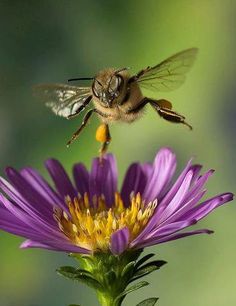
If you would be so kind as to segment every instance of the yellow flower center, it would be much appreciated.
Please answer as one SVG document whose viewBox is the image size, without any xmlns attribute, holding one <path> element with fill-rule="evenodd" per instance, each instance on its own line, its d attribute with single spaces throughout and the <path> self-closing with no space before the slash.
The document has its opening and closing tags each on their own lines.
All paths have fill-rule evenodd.
<svg viewBox="0 0 236 306">
<path fill-rule="evenodd" d="M 125 227 L 129 228 L 130 236 L 130 241 L 137 237 L 153 214 L 157 204 L 157 200 L 146 205 L 139 193 L 130 197 L 130 207 L 125 207 L 119 193 L 115 193 L 115 203 L 111 208 L 107 208 L 104 196 L 96 197 L 93 198 L 93 204 L 89 203 L 89 199 L 88 194 L 85 193 L 83 197 L 79 196 L 72 200 L 68 195 L 65 199 L 70 213 L 70 216 L 64 211 L 59 208 L 54 208 L 54 217 L 57 222 L 60 229 L 75 245 L 86 248 L 93 251 L 108 251 L 109 249 L 111 235 L 116 231 Z"/>
</svg>

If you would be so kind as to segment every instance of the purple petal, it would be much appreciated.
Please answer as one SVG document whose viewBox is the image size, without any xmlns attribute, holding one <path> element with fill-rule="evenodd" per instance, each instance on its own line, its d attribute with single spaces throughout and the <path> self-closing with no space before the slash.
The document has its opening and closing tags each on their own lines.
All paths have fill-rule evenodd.
<svg viewBox="0 0 236 306">
<path fill-rule="evenodd" d="M 117 190 L 117 179 L 115 159 L 110 155 L 104 157 L 102 161 L 98 158 L 95 158 L 93 161 L 90 177 L 89 188 L 91 197 L 95 196 L 93 195 L 99 196 L 104 195 L 106 200 L 106 204 L 110 207 L 114 204 L 114 199 L 115 193 Z"/>
<path fill-rule="evenodd" d="M 5 198 L 0 194 L 0 200 L 10 212 L 2 208 L 0 210 L 0 228 L 1 228 L 9 232 L 29 239 L 28 241 L 34 240 L 34 243 L 39 245 L 44 244 L 49 249 L 53 249 L 60 251 L 71 252 L 90 253 L 90 251 L 71 244 L 67 239 L 61 232 L 52 230 L 47 228 L 46 226 L 28 216 L 22 211 L 21 211 L 16 207 L 12 206 L 10 202 Z M 23 244 L 24 248 L 31 246 L 27 246 Z M 2 218 L 5 218 L 5 221 L 2 221 Z"/>
<path fill-rule="evenodd" d="M 147 181 L 149 181 L 152 175 L 153 171 L 153 167 L 152 163 L 147 163 L 149 162 L 141 164 L 144 175 L 145 174 Z M 146 187 L 146 186 L 147 185 L 143 186 Z"/>
<path fill-rule="evenodd" d="M 142 177 L 141 175 L 138 187 L 138 191 L 141 195 L 143 198 L 143 194 L 148 183 L 151 177 L 153 170 L 153 165 L 150 163 L 143 163 L 145 164 L 141 164 L 141 169 Z"/>
<path fill-rule="evenodd" d="M 107 195 L 108 203 L 112 205 L 114 204 L 114 194 L 117 192 L 118 188 L 118 174 L 117 165 L 115 157 L 111 154 L 107 154 L 106 157 L 109 163 L 109 169 L 107 181 L 110 186 L 110 190 L 108 194 Z"/>
<path fill-rule="evenodd" d="M 45 199 L 45 198 L 41 196 L 41 194 L 37 192 L 29 182 L 19 173 L 14 169 L 10 167 L 6 168 L 6 173 L 10 181 L 21 196 L 22 197 L 24 198 L 25 202 L 27 202 L 28 206 L 31 206 L 32 210 L 37 211 L 37 214 L 43 216 L 49 222 L 50 222 L 53 209 L 51 205 L 48 205 L 48 203 Z M 1 181 L 6 184 L 7 186 L 6 181 Z"/>
<path fill-rule="evenodd" d="M 168 224 L 160 227 L 153 231 L 151 235 L 148 235 L 146 236 L 144 241 L 148 240 L 151 238 L 155 239 L 158 238 L 172 234 L 185 228 L 193 225 L 197 223 L 197 221 L 193 219 L 190 220 L 180 221 Z"/>
<path fill-rule="evenodd" d="M 186 194 L 192 179 L 193 173 L 192 171 L 189 171 L 189 173 L 185 173 L 185 177 L 181 180 L 181 185 L 179 182 L 178 186 L 179 188 L 170 200 L 169 206 L 167 206 L 166 210 L 162 211 L 162 213 L 158 212 L 158 207 L 149 221 L 147 225 L 144 229 L 133 242 L 136 246 L 141 241 L 149 234 L 151 233 L 153 229 L 172 213 L 173 211 L 177 209 L 180 204 L 182 200 Z"/>
<path fill-rule="evenodd" d="M 156 219 L 156 224 L 159 224 L 163 222 L 164 221 L 176 211 L 180 207 L 181 207 L 182 202 L 184 199 L 188 191 L 192 180 L 193 174 L 194 173 L 190 170 L 186 175 L 181 185 L 180 185 L 178 190 L 170 202 L 162 212 L 163 213 L 157 213 L 151 218 Z"/>
<path fill-rule="evenodd" d="M 104 157 L 108 160 L 110 167 L 110 171 L 109 173 L 111 177 L 110 176 L 112 183 L 112 185 L 116 188 L 114 188 L 116 192 L 117 190 L 118 176 L 117 163 L 115 158 L 113 154 L 108 154 Z"/>
<path fill-rule="evenodd" d="M 188 173 L 191 168 L 191 164 L 192 160 L 190 160 L 187 164 L 185 168 L 172 187 L 167 193 L 161 201 L 157 208 L 157 213 L 161 213 L 169 203 L 175 195 L 179 189 L 182 183 L 185 178 L 186 174 Z"/>
<path fill-rule="evenodd" d="M 24 249 L 25 248 L 43 248 L 51 250 L 60 251 L 64 252 L 75 253 L 89 254 L 92 252 L 91 251 L 84 248 L 82 248 L 64 241 L 59 242 L 55 241 L 46 241 L 48 240 L 40 241 L 34 241 L 30 239 L 23 242 L 20 247 Z"/>
<path fill-rule="evenodd" d="M 73 200 L 77 195 L 77 194 L 76 190 L 73 185 L 68 176 L 62 165 L 57 160 L 53 159 L 50 159 L 46 161 L 46 167 L 52 178 L 54 182 L 56 188 L 58 192 L 62 197 L 63 199 L 67 196 L 69 195 Z"/>
<path fill-rule="evenodd" d="M 185 227 L 183 227 L 178 229 L 177 227 L 182 224 L 186 223 L 191 222 L 195 223 L 204 217 L 217 207 L 233 199 L 233 194 L 227 193 L 215 197 L 195 207 L 182 216 L 181 219 L 183 221 L 176 222 L 174 226 L 177 232 Z M 137 246 L 138 245 L 142 247 L 147 244 L 147 245 L 151 245 L 161 243 L 172 240 L 178 239 L 183 237 L 200 233 L 212 233 L 211 231 L 207 230 L 198 231 L 194 231 L 186 233 L 175 234 L 167 231 L 172 228 L 174 224 L 168 224 L 164 226 L 163 225 L 158 229 L 154 231 L 140 243 L 135 241 L 130 244 L 133 246 Z M 192 224 L 186 225 L 188 226 Z"/>
<path fill-rule="evenodd" d="M 44 235 L 43 231 L 38 231 L 33 228 L 28 221 L 26 224 L 25 222 L 21 221 L 23 219 L 18 219 L 15 215 L 11 214 L 11 212 L 6 209 L 1 207 L 0 212 L 0 229 L 1 229 L 10 233 L 16 235 L 26 238 L 34 239 L 34 240 L 46 238 L 48 237 L 48 235 Z M 36 228 L 39 229 L 39 227 Z M 55 239 L 57 238 L 56 236 Z"/>
<path fill-rule="evenodd" d="M 133 191 L 136 195 L 139 192 L 142 196 L 142 194 L 147 182 L 147 176 L 145 172 L 146 168 L 150 169 L 151 165 L 147 165 L 143 166 L 138 163 L 133 163 L 128 169 L 126 174 L 124 180 L 121 191 L 121 197 L 123 201 L 125 206 L 128 207 L 130 204 L 130 195 Z"/>
<path fill-rule="evenodd" d="M 178 222 L 183 214 L 190 209 L 195 206 L 205 193 L 207 191 L 205 190 L 201 192 L 188 202 L 184 204 L 184 206 L 179 209 L 174 213 L 158 226 L 154 227 L 152 231 L 144 238 L 147 239 L 147 237 L 152 237 L 156 231 L 162 228 L 163 227 L 168 226 L 168 224 L 170 224 Z M 188 220 L 191 222 L 194 220 L 195 223 L 195 220 L 193 219 Z M 137 240 L 136 243 L 137 245 Z"/>
<path fill-rule="evenodd" d="M 202 229 L 200 230 L 190 231 L 188 232 L 175 234 L 156 239 L 142 243 L 135 247 L 142 248 L 147 247 L 158 244 L 175 240 L 189 236 L 201 234 L 210 234 L 214 233 L 213 231 L 206 229 Z"/>
<path fill-rule="evenodd" d="M 18 219 L 13 215 L 4 207 L 0 207 L 0 229 L 8 232 L 12 234 L 28 238 L 30 237 L 35 239 L 40 236 L 36 231 L 32 229 L 33 228 L 26 225 L 26 224 Z"/>
<path fill-rule="evenodd" d="M 17 207 L 21 207 L 25 212 L 36 219 L 38 218 L 39 219 L 44 220 L 45 224 L 47 222 L 50 224 L 55 223 L 52 217 L 53 211 L 52 207 L 46 208 L 45 210 L 41 207 L 40 203 L 34 201 L 32 206 L 32 203 L 25 200 L 21 194 L 10 184 L 4 179 L 0 177 L 0 187 L 9 197 L 11 199 L 15 202 L 15 206 Z M 23 192 L 25 193 L 26 192 L 27 194 L 27 189 Z"/>
<path fill-rule="evenodd" d="M 168 223 L 174 222 L 180 219 L 185 212 L 190 210 L 190 209 L 196 205 L 206 192 L 206 190 L 202 190 L 204 191 L 198 192 L 200 193 L 196 195 L 186 203 L 182 206 L 174 213 L 161 224 L 162 226 Z"/>
<path fill-rule="evenodd" d="M 111 239 L 111 244 L 110 248 L 112 253 L 116 255 L 120 255 L 122 253 L 127 249 L 129 243 L 129 239 L 130 233 L 129 235 L 129 230 L 127 227 L 121 228 L 123 229 L 118 230 L 112 234 Z"/>
<path fill-rule="evenodd" d="M 184 214 L 181 218 L 183 220 L 191 219 L 195 219 L 198 221 L 200 220 L 207 215 L 213 210 L 219 206 L 220 206 L 232 200 L 234 195 L 231 193 L 226 193 L 219 195 L 212 198 L 200 204 Z"/>
<path fill-rule="evenodd" d="M 109 169 L 109 162 L 105 159 L 104 158 L 101 162 L 99 158 L 97 158 L 93 160 L 92 169 L 91 169 L 89 185 L 90 193 L 91 197 L 95 196 L 93 195 L 99 196 L 105 193 L 110 187 L 109 184 L 107 187 L 107 180 Z"/>
<path fill-rule="evenodd" d="M 172 178 L 176 168 L 176 157 L 174 153 L 169 149 L 167 148 L 162 148 L 158 153 L 155 159 L 153 168 L 153 172 L 149 180 L 144 192 L 143 197 L 147 202 L 152 201 L 156 198 L 161 196 L 165 191 L 165 190 Z"/>
<path fill-rule="evenodd" d="M 28 239 L 24 241 L 20 246 L 21 249 L 34 248 L 42 248 L 50 250 L 52 250 L 56 251 L 57 249 L 48 245 L 38 242 Z"/>
<path fill-rule="evenodd" d="M 73 170 L 74 179 L 76 187 L 77 187 L 77 191 L 83 196 L 84 194 L 89 192 L 89 174 L 85 166 L 81 163 L 74 165 Z"/>
<path fill-rule="evenodd" d="M 53 227 L 37 216 L 33 217 L 27 214 L 22 210 L 12 203 L 2 195 L 0 193 L 0 201 L 5 207 L 14 217 L 18 219 L 29 227 L 34 229 L 35 231 L 40 233 L 48 237 L 53 237 L 57 236 L 61 237 L 62 234 L 58 231 L 58 227 Z"/>
<path fill-rule="evenodd" d="M 189 194 L 186 196 L 185 201 L 186 202 L 190 200 L 192 198 L 197 194 L 199 193 L 199 192 L 205 184 L 209 178 L 214 172 L 212 169 L 208 171 L 203 175 L 196 180 L 195 181 L 192 187 L 189 191 Z"/>
<path fill-rule="evenodd" d="M 196 180 L 198 180 L 200 172 L 202 168 L 202 165 L 196 164 L 192 166 L 191 169 L 193 172 L 192 184 L 194 184 Z"/>
<path fill-rule="evenodd" d="M 62 208 L 63 210 L 67 209 L 67 208 L 63 199 L 57 194 L 56 193 L 46 181 L 36 170 L 29 167 L 22 169 L 21 174 L 30 184 L 45 200 L 46 201 L 54 207 L 56 205 Z"/>
</svg>

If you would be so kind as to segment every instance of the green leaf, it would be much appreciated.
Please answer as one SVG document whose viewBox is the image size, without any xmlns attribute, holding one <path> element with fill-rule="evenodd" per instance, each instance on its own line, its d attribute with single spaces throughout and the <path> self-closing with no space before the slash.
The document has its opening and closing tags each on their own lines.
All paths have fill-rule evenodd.
<svg viewBox="0 0 236 306">
<path fill-rule="evenodd" d="M 149 285 L 149 283 L 145 281 L 142 281 L 128 288 L 121 293 L 116 297 L 115 302 L 117 302 L 122 298 L 123 298 L 128 294 L 141 288 L 145 286 Z"/>
<path fill-rule="evenodd" d="M 156 255 L 153 253 L 149 253 L 151 254 L 148 254 L 143 257 L 137 262 L 136 267 L 137 269 L 139 267 L 145 262 L 154 256 Z"/>
<path fill-rule="evenodd" d="M 94 288 L 97 290 L 102 290 L 103 288 L 101 284 L 95 279 L 93 277 L 91 273 L 85 270 L 79 269 L 77 269 L 73 267 L 68 266 L 64 266 L 57 269 L 57 271 L 58 273 L 63 276 L 70 279 L 82 282 L 90 287 Z"/>
<path fill-rule="evenodd" d="M 89 255 L 85 255 L 74 253 L 70 253 L 69 256 L 77 260 L 81 266 L 82 265 L 84 267 L 92 267 L 94 264 L 94 259 L 93 257 Z"/>
<path fill-rule="evenodd" d="M 63 266 L 58 269 L 57 268 L 57 272 L 61 275 L 66 277 L 70 279 L 74 279 L 77 276 L 84 275 L 89 277 L 93 277 L 91 273 L 88 271 L 81 269 L 77 269 L 73 267 L 69 266 Z"/>
<path fill-rule="evenodd" d="M 73 279 L 81 282 L 92 288 L 96 289 L 97 290 L 104 290 L 103 286 L 95 279 L 89 276 L 83 275 L 76 275 Z"/>
<path fill-rule="evenodd" d="M 63 266 L 61 267 L 56 270 L 57 272 L 57 273 L 70 279 L 73 279 L 75 277 L 76 273 L 76 268 L 69 266 Z"/>
<path fill-rule="evenodd" d="M 145 264 L 141 266 L 138 270 L 143 269 L 150 266 L 156 266 L 157 268 L 158 269 L 159 269 L 168 262 L 164 261 L 165 260 L 154 260 L 156 261 L 152 261 Z"/>
<path fill-rule="evenodd" d="M 162 260 L 158 260 L 160 261 L 153 261 L 146 264 L 145 264 L 135 271 L 134 275 L 130 281 L 130 283 L 155 271 L 156 270 L 160 269 L 160 267 L 167 263 L 166 262 Z"/>
<path fill-rule="evenodd" d="M 134 271 L 135 265 L 135 261 L 131 261 L 133 262 L 128 263 L 124 268 L 121 274 L 121 277 L 126 277 L 128 279 L 131 277 Z"/>
<path fill-rule="evenodd" d="M 93 274 L 86 270 L 82 269 L 76 269 L 76 275 L 85 275 L 91 277 L 93 277 Z"/>
<path fill-rule="evenodd" d="M 156 303 L 158 299 L 159 298 L 149 298 L 144 300 L 138 304 L 136 305 L 139 306 L 154 306 Z"/>
<path fill-rule="evenodd" d="M 158 269 L 158 267 L 154 266 L 147 266 L 149 267 L 141 268 L 136 272 L 131 280 L 132 281 L 134 281 L 149 274 Z"/>
<path fill-rule="evenodd" d="M 116 273 L 112 270 L 104 274 L 104 278 L 107 285 L 108 286 L 112 286 L 115 284 L 113 283 L 117 281 Z"/>
<path fill-rule="evenodd" d="M 82 305 L 76 304 L 71 304 L 68 306 L 80 306 Z"/>
</svg>

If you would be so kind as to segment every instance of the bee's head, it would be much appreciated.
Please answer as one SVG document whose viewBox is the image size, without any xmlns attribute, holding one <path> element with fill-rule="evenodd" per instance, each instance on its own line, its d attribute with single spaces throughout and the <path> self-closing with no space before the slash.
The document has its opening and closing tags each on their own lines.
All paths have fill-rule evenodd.
<svg viewBox="0 0 236 306">
<path fill-rule="evenodd" d="M 101 72 L 94 80 L 92 87 L 93 94 L 103 103 L 105 107 L 111 107 L 114 100 L 119 97 L 120 94 L 122 90 L 124 83 L 124 79 L 121 73 L 120 72 L 127 69 L 126 67 L 125 69 L 113 70 L 106 70 Z"/>
</svg>

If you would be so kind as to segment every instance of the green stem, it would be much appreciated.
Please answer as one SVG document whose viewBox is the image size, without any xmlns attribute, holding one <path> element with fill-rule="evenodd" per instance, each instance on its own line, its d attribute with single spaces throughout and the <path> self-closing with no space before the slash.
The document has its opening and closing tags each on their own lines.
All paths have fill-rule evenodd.
<svg viewBox="0 0 236 306">
<path fill-rule="evenodd" d="M 101 306 L 120 306 L 121 304 L 121 302 L 115 302 L 115 298 L 113 298 L 113 297 L 103 293 L 97 293 L 98 299 Z"/>
</svg>

